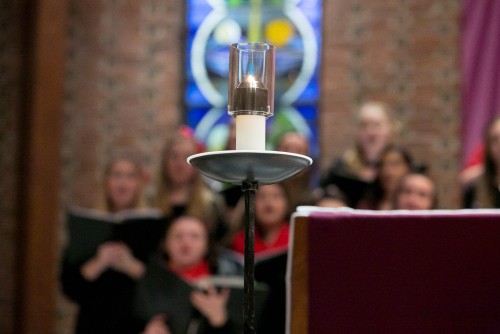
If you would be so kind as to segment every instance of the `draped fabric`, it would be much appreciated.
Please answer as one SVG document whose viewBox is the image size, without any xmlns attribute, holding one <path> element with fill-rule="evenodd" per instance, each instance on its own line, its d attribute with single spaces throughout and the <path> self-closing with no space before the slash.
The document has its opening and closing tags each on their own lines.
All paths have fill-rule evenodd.
<svg viewBox="0 0 500 334">
<path fill-rule="evenodd" d="M 462 212 L 424 211 L 414 214 L 402 211 L 387 214 L 362 211 L 313 213 L 308 218 L 307 238 L 308 294 L 308 310 L 309 333 L 500 333 L 500 258 L 498 254 L 500 247 L 500 211 L 488 211 L 479 210 Z"/>
<path fill-rule="evenodd" d="M 462 123 L 462 156 L 464 164 L 482 142 L 482 132 L 485 125 L 493 116 L 500 115 L 500 0 L 463 0 L 461 28 L 461 69 Z"/>
</svg>

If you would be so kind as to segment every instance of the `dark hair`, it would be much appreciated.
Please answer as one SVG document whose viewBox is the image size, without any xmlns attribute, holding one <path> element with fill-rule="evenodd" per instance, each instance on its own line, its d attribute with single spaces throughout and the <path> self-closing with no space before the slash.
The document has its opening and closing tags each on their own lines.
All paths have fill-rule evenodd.
<svg viewBox="0 0 500 334">
<path fill-rule="evenodd" d="M 428 168 L 427 164 L 423 163 L 413 163 L 412 169 L 411 170 L 411 174 L 421 174 L 430 177 L 428 174 L 428 172 L 429 168 Z"/>
<path fill-rule="evenodd" d="M 383 164 L 383 161 L 387 154 L 395 152 L 399 154 L 402 158 L 405 163 L 409 168 L 410 172 L 413 168 L 413 159 L 410 153 L 406 149 L 402 147 L 397 145 L 392 144 L 385 147 L 381 153 L 379 159 L 377 163 L 377 167 L 378 171 L 376 179 L 375 179 L 371 190 L 368 194 L 368 200 L 369 206 L 377 207 L 380 200 L 383 198 L 385 190 L 383 189 L 380 177 L 380 170 Z"/>
<path fill-rule="evenodd" d="M 291 198 L 289 193 L 287 189 L 283 183 L 275 183 L 273 184 L 268 184 L 271 185 L 275 185 L 279 187 L 283 193 L 285 197 L 287 203 L 286 212 L 284 219 L 284 220 L 288 221 L 289 220 L 292 213 L 291 202 Z M 256 224 L 255 228 L 257 233 L 261 233 L 263 231 L 262 230 L 256 216 Z"/>
<path fill-rule="evenodd" d="M 383 161 L 383 160 L 387 154 L 394 152 L 399 154 L 403 159 L 406 165 L 408 165 L 412 170 L 413 166 L 413 159 L 409 151 L 402 147 L 397 145 L 391 144 L 390 144 L 383 149 L 380 155 L 379 159 L 377 163 L 377 168 L 381 168 Z"/>
<path fill-rule="evenodd" d="M 398 183 L 392 200 L 394 209 L 398 207 L 397 206 L 398 196 L 402 193 L 403 186 L 408 177 L 416 175 L 423 176 L 427 178 L 431 181 L 433 185 L 433 189 L 431 209 L 437 209 L 439 205 L 438 200 L 438 194 L 437 190 L 436 183 L 431 176 L 427 173 L 427 169 L 426 165 L 424 170 L 420 170 L 414 169 L 400 179 Z"/>
<path fill-rule="evenodd" d="M 314 199 L 314 202 L 317 203 L 322 200 L 325 199 L 333 199 L 341 201 L 345 203 L 349 202 L 345 194 L 337 185 L 333 184 L 329 184 L 324 187 L 317 188 L 313 190 L 312 194 Z"/>
<path fill-rule="evenodd" d="M 484 193 L 478 195 L 480 198 L 482 195 L 482 200 L 486 203 L 481 203 L 483 207 L 495 207 L 494 199 L 495 197 L 496 187 L 494 186 L 496 182 L 496 172 L 497 170 L 496 163 L 491 153 L 489 141 L 489 135 L 491 130 L 495 124 L 500 120 L 500 116 L 496 116 L 490 120 L 484 129 L 483 134 L 483 140 L 485 144 L 484 161 L 483 160 L 484 168 L 484 172 L 482 181 L 483 183 L 483 189 L 480 190 Z"/>
</svg>

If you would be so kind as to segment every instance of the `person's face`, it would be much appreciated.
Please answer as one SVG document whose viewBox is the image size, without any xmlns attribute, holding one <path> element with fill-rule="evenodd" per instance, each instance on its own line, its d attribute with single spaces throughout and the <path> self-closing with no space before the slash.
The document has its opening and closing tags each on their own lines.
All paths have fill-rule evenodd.
<svg viewBox="0 0 500 334">
<path fill-rule="evenodd" d="M 283 189 L 278 185 L 275 184 L 271 185 L 260 186 L 256 194 L 255 203 L 255 209 L 256 221 L 263 227 L 272 227 L 281 224 L 286 218 L 288 207 L 288 201 Z"/>
<path fill-rule="evenodd" d="M 390 121 L 386 113 L 381 107 L 368 105 L 362 108 L 359 115 L 358 124 L 357 141 L 367 158 L 374 160 L 384 147 L 390 142 L 392 135 L 392 129 Z"/>
<path fill-rule="evenodd" d="M 308 143 L 306 139 L 298 134 L 294 133 L 290 133 L 284 135 L 279 144 L 278 150 L 286 152 L 294 153 L 304 155 L 308 155 Z"/>
<path fill-rule="evenodd" d="M 125 160 L 120 160 L 113 163 L 110 169 L 107 179 L 107 195 L 115 211 L 127 209 L 134 207 L 136 204 L 141 190 L 142 182 L 140 172 L 136 166 L 132 162 Z"/>
<path fill-rule="evenodd" d="M 414 210 L 428 210 L 433 209 L 434 187 L 433 182 L 427 177 L 423 175 L 409 175 L 405 177 L 401 186 L 401 190 L 397 197 L 397 209 Z"/>
<path fill-rule="evenodd" d="M 208 238 L 207 231 L 203 223 L 197 219 L 192 217 L 182 217 L 174 221 L 167 234 L 164 244 L 164 249 L 168 255 L 170 261 L 175 267 L 182 268 L 188 268 L 195 265 L 204 259 L 208 251 Z"/>
<path fill-rule="evenodd" d="M 409 172 L 410 168 L 400 153 L 395 151 L 390 151 L 382 157 L 381 165 L 380 170 L 380 180 L 382 185 L 385 190 L 393 190 L 396 186 L 401 177 L 405 175 Z"/>
<path fill-rule="evenodd" d="M 494 162 L 498 165 L 500 165 L 500 120 L 494 122 L 494 123 L 491 127 L 488 133 L 488 144 L 489 152 Z"/>
<path fill-rule="evenodd" d="M 187 158 L 192 155 L 197 153 L 194 143 L 189 140 L 183 140 L 175 143 L 173 145 L 169 155 L 166 160 L 166 165 L 167 173 L 173 185 L 177 186 L 190 183 L 197 171 L 187 162 Z"/>
</svg>

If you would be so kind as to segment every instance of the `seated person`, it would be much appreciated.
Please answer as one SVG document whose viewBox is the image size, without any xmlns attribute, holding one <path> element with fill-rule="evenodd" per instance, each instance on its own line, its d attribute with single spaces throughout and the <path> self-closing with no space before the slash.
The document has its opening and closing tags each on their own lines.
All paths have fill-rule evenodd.
<svg viewBox="0 0 500 334">
<path fill-rule="evenodd" d="M 402 177 L 396 190 L 395 195 L 395 202 L 394 206 L 396 209 L 409 210 L 429 210 L 437 208 L 437 194 L 435 185 L 432 179 L 428 176 L 419 172 L 410 172 L 410 173 Z"/>
<path fill-rule="evenodd" d="M 228 315 L 227 304 L 230 290 L 224 289 L 218 291 L 211 285 L 203 292 L 197 289 L 197 283 L 214 274 L 237 274 L 237 267 L 219 266 L 213 247 L 209 239 L 209 226 L 201 220 L 193 216 L 180 216 L 171 222 L 166 232 L 164 241 L 161 248 L 161 256 L 151 261 L 142 280 L 139 284 L 135 306 L 137 318 L 147 322 L 143 334 L 161 333 L 176 334 L 183 334 L 194 325 L 199 329 L 194 333 L 235 333 L 235 329 Z"/>
</svg>

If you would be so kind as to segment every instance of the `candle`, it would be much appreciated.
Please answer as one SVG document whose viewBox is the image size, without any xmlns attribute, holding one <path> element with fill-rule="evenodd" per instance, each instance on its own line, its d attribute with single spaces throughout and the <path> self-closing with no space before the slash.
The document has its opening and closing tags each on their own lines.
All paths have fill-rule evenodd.
<svg viewBox="0 0 500 334">
<path fill-rule="evenodd" d="M 265 128 L 266 118 L 264 115 L 268 110 L 268 91 L 262 83 L 255 80 L 250 74 L 245 80 L 241 82 L 235 90 L 235 98 L 236 130 L 236 150 L 265 150 Z"/>
<path fill-rule="evenodd" d="M 244 114 L 236 115 L 236 150 L 265 150 L 265 129 L 266 117 L 261 115 Z"/>
</svg>

